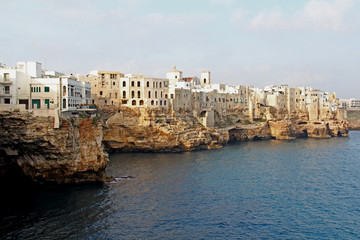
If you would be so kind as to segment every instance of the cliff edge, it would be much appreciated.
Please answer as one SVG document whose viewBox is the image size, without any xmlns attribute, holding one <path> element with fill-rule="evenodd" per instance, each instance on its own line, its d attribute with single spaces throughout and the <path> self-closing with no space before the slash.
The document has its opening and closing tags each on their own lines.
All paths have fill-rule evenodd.
<svg viewBox="0 0 360 240">
<path fill-rule="evenodd" d="M 104 150 L 102 143 L 102 126 L 100 122 L 94 123 L 93 119 L 60 119 L 60 128 L 54 128 L 54 118 L 50 117 L 34 117 L 28 113 L 0 112 L 0 149 L 3 153 L 1 159 L 2 171 L 6 171 L 6 165 L 16 165 L 20 167 L 22 171 L 26 176 L 30 177 L 32 181 L 40 183 L 75 183 L 84 182 L 103 181 L 105 177 L 105 168 L 108 161 L 108 155 Z"/>
</svg>

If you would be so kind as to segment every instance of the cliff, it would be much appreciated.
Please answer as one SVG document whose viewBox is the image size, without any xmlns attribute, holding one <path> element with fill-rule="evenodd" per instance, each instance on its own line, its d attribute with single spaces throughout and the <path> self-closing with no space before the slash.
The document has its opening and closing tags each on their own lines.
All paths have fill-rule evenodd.
<svg viewBox="0 0 360 240">
<path fill-rule="evenodd" d="M 108 161 L 108 152 L 116 151 L 123 152 L 135 151 L 156 152 L 173 152 L 220 148 L 231 141 L 239 141 L 265 139 L 293 139 L 301 137 L 326 138 L 338 136 L 348 136 L 348 128 L 347 121 L 336 120 L 336 116 L 330 119 L 318 121 L 309 121 L 309 115 L 300 112 L 291 114 L 267 107 L 259 109 L 257 118 L 253 119 L 248 117 L 249 112 L 242 110 L 225 112 L 221 114 L 215 113 L 214 128 L 206 128 L 201 124 L 203 115 L 198 116 L 194 113 L 183 111 L 176 113 L 167 110 L 138 108 L 117 108 L 109 106 L 98 109 L 97 117 L 72 118 L 70 119 L 60 118 L 60 128 L 54 128 L 54 117 L 35 117 L 28 113 L 10 112 L 0 112 L 0 149 L 2 153 L 0 159 L 0 175 L 4 175 L 11 168 L 16 168 L 34 182 L 72 183 L 101 181 L 105 180 L 105 168 Z"/>
<path fill-rule="evenodd" d="M 349 125 L 349 129 L 352 130 L 360 130 L 360 110 L 348 110 L 347 113 L 347 118 Z"/>
<path fill-rule="evenodd" d="M 190 114 L 185 113 L 180 117 L 170 113 L 157 110 L 123 108 L 119 111 L 115 111 L 118 109 L 113 109 L 113 114 L 109 114 L 110 109 L 103 109 L 99 115 L 112 117 L 102 119 L 105 120 L 103 141 L 109 151 L 140 151 L 163 152 L 174 152 L 218 148 L 227 143 L 228 139 L 228 135 L 225 130 L 211 129 L 206 128 L 199 124 L 195 118 Z"/>
<path fill-rule="evenodd" d="M 93 119 L 78 119 L 74 120 L 61 119 L 61 127 L 57 129 L 53 128 L 54 124 L 54 119 L 50 117 L 34 117 L 30 114 L 26 113 L 18 113 L 0 112 L 0 147 L 3 153 L 1 159 L 2 172 L 6 171 L 6 166 L 15 165 L 19 166 L 24 174 L 29 177 L 35 182 L 73 183 L 93 181 L 102 181 L 105 177 L 105 168 L 108 161 L 108 154 L 103 150 L 102 139 L 102 126 L 100 122 L 95 124 Z"/>
<path fill-rule="evenodd" d="M 305 113 L 294 113 L 290 116 L 285 112 L 270 108 L 265 108 L 261 109 L 261 117 L 252 122 L 248 120 L 243 111 L 233 111 L 222 114 L 215 114 L 215 120 L 216 126 L 212 128 L 206 128 L 201 125 L 199 119 L 191 113 L 187 112 L 174 113 L 148 109 L 136 109 L 124 108 L 120 109 L 105 107 L 99 113 L 103 116 L 104 126 L 104 133 L 103 142 L 109 151 L 148 151 L 163 152 L 186 151 L 206 149 L 219 148 L 230 141 L 237 141 L 267 139 L 293 139 L 306 137 L 317 138 L 326 138 L 340 136 L 348 136 L 348 128 L 347 121 L 343 121 L 332 119 L 317 121 L 309 121 L 309 116 Z"/>
</svg>

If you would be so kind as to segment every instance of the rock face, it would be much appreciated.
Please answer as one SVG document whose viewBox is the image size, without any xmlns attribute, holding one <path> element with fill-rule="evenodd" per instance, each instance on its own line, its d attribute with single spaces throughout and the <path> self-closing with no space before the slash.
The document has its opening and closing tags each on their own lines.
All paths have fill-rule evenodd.
<svg viewBox="0 0 360 240">
<path fill-rule="evenodd" d="M 205 128 L 197 123 L 190 115 L 184 115 L 182 119 L 163 112 L 136 109 L 123 109 L 118 113 L 114 113 L 105 123 L 103 141 L 110 151 L 140 151 L 163 152 L 167 152 L 190 151 L 194 150 L 218 148 L 227 143 L 228 139 L 228 135 L 227 131 Z"/>
<path fill-rule="evenodd" d="M 235 128 L 230 129 L 229 132 L 229 137 L 230 141 L 241 141 L 252 140 L 269 139 L 272 137 L 271 132 L 268 126 L 268 123 L 264 122 L 263 123 L 251 124 L 243 125 L 239 125 Z"/>
<path fill-rule="evenodd" d="M 154 110 L 124 108 L 119 110 L 114 109 L 112 114 L 109 114 L 110 109 L 103 109 L 103 115 L 108 116 L 105 120 L 103 141 L 109 151 L 145 151 L 164 152 L 187 151 L 205 149 L 219 148 L 230 141 L 237 141 L 267 139 L 273 138 L 281 140 L 286 139 L 292 139 L 305 137 L 318 138 L 326 138 L 338 136 L 348 136 L 348 127 L 346 121 L 329 120 L 325 121 L 309 121 L 308 115 L 300 113 L 289 116 L 284 112 L 272 109 L 266 109 L 263 119 L 257 119 L 252 123 L 248 121 L 244 121 L 244 116 L 240 116 L 240 113 L 230 113 L 226 117 L 222 116 L 222 127 L 208 128 L 203 127 L 196 118 L 193 117 L 191 113 L 174 114 L 169 112 L 162 112 Z"/>
<path fill-rule="evenodd" d="M 347 113 L 347 118 L 350 130 L 360 130 L 360 110 L 348 110 Z"/>
<path fill-rule="evenodd" d="M 333 120 L 309 121 L 309 116 L 302 113 L 295 113 L 290 115 L 285 112 L 269 108 L 260 109 L 258 119 L 248 119 L 245 111 L 222 113 L 215 113 L 215 128 L 207 128 L 202 125 L 200 120 L 190 112 L 184 112 L 176 113 L 164 110 L 154 109 L 102 107 L 98 112 L 98 118 L 83 118 L 61 119 L 60 128 L 54 129 L 54 118 L 34 117 L 28 113 L 0 112 L 0 151 L 4 154 L 0 154 L 0 174 L 10 166 L 16 166 L 27 176 L 36 182 L 73 183 L 105 180 L 105 168 L 108 161 L 108 152 L 115 151 L 125 152 L 132 151 L 159 152 L 172 152 L 219 148 L 231 141 L 237 141 L 267 139 L 293 139 L 301 137 L 326 138 L 338 136 L 348 136 L 348 128 L 347 121 Z"/>
<path fill-rule="evenodd" d="M 105 177 L 105 168 L 108 161 L 108 154 L 103 150 L 102 139 L 102 127 L 100 123 L 94 124 L 93 119 L 81 119 L 73 120 L 61 119 L 61 127 L 58 129 L 54 129 L 54 118 L 34 117 L 28 114 L 12 113 L 1 112 L 0 121 L 0 145 L 3 152 L 8 153 L 3 157 L 2 162 L 13 161 L 22 169 L 22 172 L 36 182 L 73 183 L 92 181 L 102 181 Z"/>
</svg>

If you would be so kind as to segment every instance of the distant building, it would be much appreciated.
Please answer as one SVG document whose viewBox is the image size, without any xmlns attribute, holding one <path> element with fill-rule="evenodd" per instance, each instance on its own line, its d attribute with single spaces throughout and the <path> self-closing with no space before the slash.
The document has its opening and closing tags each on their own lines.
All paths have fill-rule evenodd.
<svg viewBox="0 0 360 240">
<path fill-rule="evenodd" d="M 73 76 L 66 77 L 61 73 L 54 71 L 44 71 L 41 67 L 41 63 L 35 62 L 18 62 L 16 68 L 8 68 L 4 66 L 0 66 L 0 104 L 24 105 L 26 109 L 32 110 L 41 109 L 58 109 L 62 111 L 75 110 L 79 108 L 83 105 L 87 105 L 91 103 L 91 87 L 89 83 L 81 82 L 77 81 Z"/>
<path fill-rule="evenodd" d="M 341 99 L 339 100 L 340 106 L 342 109 L 355 110 L 360 110 L 360 100 L 353 98 L 349 98 L 351 99 Z"/>
</svg>

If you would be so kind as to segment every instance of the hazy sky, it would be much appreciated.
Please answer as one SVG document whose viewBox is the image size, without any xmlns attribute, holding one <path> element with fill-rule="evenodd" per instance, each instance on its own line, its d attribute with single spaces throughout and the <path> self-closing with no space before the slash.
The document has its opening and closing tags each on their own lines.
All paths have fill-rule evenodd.
<svg viewBox="0 0 360 240">
<path fill-rule="evenodd" d="M 184 72 L 184 76 L 199 76 L 201 71 L 210 70 L 213 82 L 260 87 L 273 84 L 284 84 L 300 86 L 308 85 L 328 91 L 335 91 L 340 98 L 360 97 L 360 1 L 356 0 L 181 0 L 75 0 L 0 0 L 0 61 L 12 67 L 16 61 L 37 61 L 46 64 L 47 69 L 76 74 L 85 74 L 92 70 L 112 70 L 127 73 L 142 73 L 152 77 L 165 77 L 166 72 L 175 65 Z"/>
</svg>

